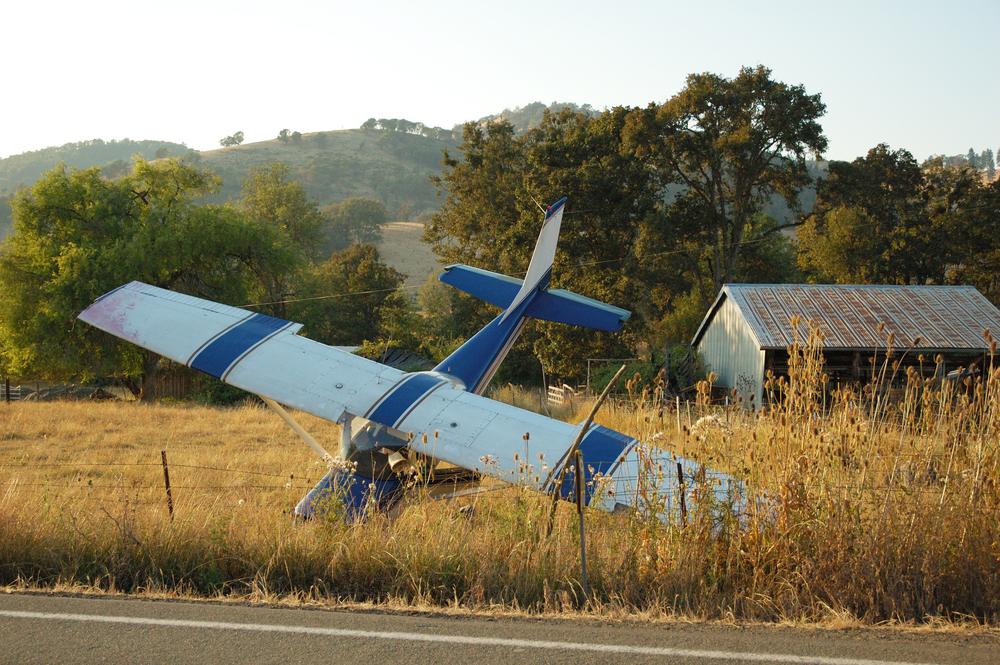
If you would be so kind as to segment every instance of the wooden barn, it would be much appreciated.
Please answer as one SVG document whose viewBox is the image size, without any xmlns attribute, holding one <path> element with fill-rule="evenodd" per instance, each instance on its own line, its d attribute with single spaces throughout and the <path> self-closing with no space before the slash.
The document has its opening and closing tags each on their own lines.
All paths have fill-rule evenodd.
<svg viewBox="0 0 1000 665">
<path fill-rule="evenodd" d="M 891 285 L 725 284 L 691 341 L 704 360 L 707 369 L 717 374 L 716 386 L 735 391 L 742 403 L 756 407 L 764 399 L 764 381 L 768 369 L 779 375 L 787 371 L 788 349 L 795 336 L 791 323 L 797 316 L 799 342 L 806 339 L 810 322 L 822 332 L 826 368 L 832 383 L 869 380 L 871 371 L 870 357 L 885 352 L 891 332 L 896 353 L 909 348 L 903 361 L 917 365 L 920 354 L 925 357 L 924 370 L 946 373 L 961 367 L 982 366 L 990 349 L 984 331 L 1000 339 L 1000 311 L 972 286 L 905 286 Z M 934 357 L 941 355 L 944 366 L 935 368 Z"/>
</svg>

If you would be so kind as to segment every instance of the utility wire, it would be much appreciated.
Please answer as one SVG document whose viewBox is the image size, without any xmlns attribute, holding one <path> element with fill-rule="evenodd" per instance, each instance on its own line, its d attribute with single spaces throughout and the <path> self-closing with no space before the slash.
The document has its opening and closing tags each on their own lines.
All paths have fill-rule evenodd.
<svg viewBox="0 0 1000 665">
<path fill-rule="evenodd" d="M 417 284 L 403 285 L 396 288 L 379 289 L 331 294 L 266 302 L 245 304 L 239 307 L 247 308 L 321 300 L 404 290 L 420 289 L 423 284 Z M 627 255 L 622 257 L 585 262 L 573 263 L 574 267 L 584 267 L 625 261 L 633 257 Z M 635 259 L 640 261 L 652 258 L 687 253 L 686 249 L 661 251 L 634 257 Z M 754 240 L 743 241 L 739 243 L 740 247 L 767 241 L 771 238 L 759 238 Z"/>
<path fill-rule="evenodd" d="M 332 294 L 317 296 L 298 298 L 267 302 L 245 304 L 238 306 L 245 308 L 310 301 L 338 298 L 359 295 L 363 295 L 396 291 L 401 290 L 409 290 L 421 288 L 422 284 L 413 284 L 411 285 L 404 285 L 395 288 L 377 289 L 361 291 Z"/>
<path fill-rule="evenodd" d="M 6 467 L 11 468 L 72 467 L 162 467 L 162 462 L 138 463 L 87 463 L 83 462 L 75 463 L 50 463 L 46 462 L 34 463 L 6 463 L 0 462 L 0 468 Z M 315 480 L 304 476 L 297 476 L 293 473 L 289 474 L 278 474 L 254 470 L 185 464 L 170 463 L 170 467 L 217 471 L 231 473 L 248 474 L 308 482 Z"/>
</svg>

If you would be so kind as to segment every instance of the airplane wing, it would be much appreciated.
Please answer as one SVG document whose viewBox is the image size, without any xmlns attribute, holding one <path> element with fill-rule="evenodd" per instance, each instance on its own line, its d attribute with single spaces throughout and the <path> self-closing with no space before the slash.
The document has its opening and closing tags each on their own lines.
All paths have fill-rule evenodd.
<svg viewBox="0 0 1000 665">
<path fill-rule="evenodd" d="M 337 420 L 345 413 L 362 414 L 405 374 L 401 371 L 294 334 L 303 327 L 299 324 L 151 286 L 140 282 L 131 282 L 101 297 L 79 315 L 80 319 L 104 331 L 182 364 L 204 372 L 239 388 L 333 421 Z"/>
<path fill-rule="evenodd" d="M 557 487 L 558 471 L 579 431 L 579 427 L 468 392 L 462 385 L 437 372 L 406 373 L 297 335 L 299 324 L 169 291 L 134 281 L 103 296 L 80 314 L 80 319 L 100 329 L 255 394 L 332 421 L 338 421 L 346 412 L 383 425 L 410 439 L 410 449 L 509 482 L 568 495 L 574 490 L 571 479 Z M 599 474 L 605 479 L 599 496 L 593 496 L 598 483 L 587 484 L 587 502 L 611 510 L 618 504 L 637 505 L 642 487 L 643 469 L 662 469 L 676 460 L 605 427 L 593 425 L 580 442 L 588 482 Z M 653 482 L 662 487 L 672 485 L 670 474 Z M 698 467 L 685 460 L 689 475 Z"/>
</svg>

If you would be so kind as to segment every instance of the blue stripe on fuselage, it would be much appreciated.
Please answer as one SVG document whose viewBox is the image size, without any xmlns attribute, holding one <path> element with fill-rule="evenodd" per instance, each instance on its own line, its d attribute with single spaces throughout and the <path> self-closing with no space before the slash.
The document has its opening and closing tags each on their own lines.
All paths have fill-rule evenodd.
<svg viewBox="0 0 1000 665">
<path fill-rule="evenodd" d="M 232 328 L 211 342 L 192 359 L 189 366 L 218 378 L 222 377 L 234 362 L 256 345 L 290 323 L 281 319 L 261 314 L 255 314 L 246 320 Z"/>
<path fill-rule="evenodd" d="M 585 479 L 585 505 L 589 505 L 590 500 L 595 489 L 592 481 L 595 475 L 608 476 L 625 452 L 635 441 L 631 438 L 603 426 L 595 425 L 581 442 L 579 448 L 582 454 Z M 567 460 L 563 463 L 569 465 L 569 472 L 564 476 L 562 485 L 559 489 L 561 496 L 565 499 L 570 499 L 574 496 L 575 484 L 573 460 Z"/>
<path fill-rule="evenodd" d="M 395 388 L 391 390 L 371 412 L 365 418 L 386 426 L 395 427 L 404 414 L 426 394 L 446 381 L 427 374 L 411 374 L 403 379 Z"/>
<path fill-rule="evenodd" d="M 547 287 L 551 274 L 551 267 L 544 275 L 535 291 L 510 312 L 504 311 L 435 367 L 434 371 L 442 372 L 460 379 L 465 385 L 468 391 L 480 394 L 484 391 L 493 372 L 513 345 L 513 341 L 519 333 L 519 327 L 526 311 L 535 300 L 539 290 Z"/>
</svg>

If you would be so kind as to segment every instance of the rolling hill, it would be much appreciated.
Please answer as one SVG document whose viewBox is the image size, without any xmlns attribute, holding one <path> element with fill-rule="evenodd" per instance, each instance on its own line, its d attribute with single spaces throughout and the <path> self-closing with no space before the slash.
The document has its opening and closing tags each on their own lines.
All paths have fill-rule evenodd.
<svg viewBox="0 0 1000 665">
<path fill-rule="evenodd" d="M 385 204 L 391 216 L 406 220 L 437 209 L 439 202 L 429 176 L 440 173 L 442 154 L 445 149 L 456 150 L 457 143 L 449 139 L 434 138 L 412 133 L 369 129 L 350 129 L 304 134 L 299 139 L 282 141 L 277 139 L 198 153 L 197 161 L 220 176 L 223 182 L 221 191 L 212 199 L 220 201 L 237 197 L 242 182 L 251 168 L 279 161 L 287 164 L 293 177 L 302 183 L 310 197 L 322 205 L 357 196 L 377 199 Z"/>
<path fill-rule="evenodd" d="M 147 159 L 169 156 L 182 156 L 218 174 L 222 180 L 221 189 L 209 201 L 220 202 L 238 197 L 242 183 L 251 168 L 279 161 L 288 165 L 293 177 L 303 184 L 311 198 L 323 205 L 358 195 L 383 201 L 393 218 L 410 219 L 437 209 L 439 201 L 429 176 L 439 174 L 443 150 L 455 150 L 458 144 L 445 133 L 439 138 L 410 133 L 378 130 L 351 129 L 306 134 L 283 141 L 278 139 L 201 152 L 191 150 L 180 144 L 157 141 L 87 141 L 20 154 L 0 160 L 0 239 L 10 230 L 10 211 L 6 199 L 19 187 L 31 185 L 46 171 L 61 163 L 74 168 L 101 167 L 110 177 L 123 173 L 135 154 Z"/>
</svg>

